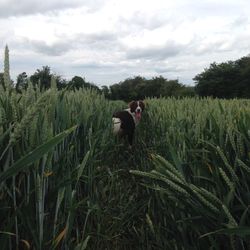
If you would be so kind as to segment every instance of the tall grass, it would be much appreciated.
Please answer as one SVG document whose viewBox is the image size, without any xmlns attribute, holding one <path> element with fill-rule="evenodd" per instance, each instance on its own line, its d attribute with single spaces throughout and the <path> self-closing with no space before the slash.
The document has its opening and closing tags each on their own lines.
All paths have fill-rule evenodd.
<svg viewBox="0 0 250 250">
<path fill-rule="evenodd" d="M 148 128 L 143 130 L 143 137 L 147 139 L 148 147 L 152 148 L 152 171 L 131 170 L 131 173 L 143 177 L 141 181 L 148 188 L 154 190 L 155 204 L 148 209 L 152 224 L 158 229 L 157 235 L 160 248 L 167 249 L 209 249 L 248 249 L 250 243 L 249 239 L 250 231 L 249 209 L 250 199 L 249 187 L 250 179 L 250 100 L 184 99 L 180 100 L 172 99 L 149 100 L 148 120 Z"/>
<path fill-rule="evenodd" d="M 0 89 L 0 210 L 0 242 L 2 249 L 207 249 L 238 248 L 247 249 L 249 230 L 249 224 L 250 136 L 250 104 L 249 100 L 175 99 L 149 99 L 142 123 L 137 128 L 134 148 L 130 151 L 126 144 L 113 137 L 111 120 L 113 112 L 126 106 L 123 102 L 106 101 L 102 96 L 90 90 L 69 90 L 57 91 L 54 87 L 44 93 L 30 85 L 22 94 L 9 90 Z"/>
</svg>

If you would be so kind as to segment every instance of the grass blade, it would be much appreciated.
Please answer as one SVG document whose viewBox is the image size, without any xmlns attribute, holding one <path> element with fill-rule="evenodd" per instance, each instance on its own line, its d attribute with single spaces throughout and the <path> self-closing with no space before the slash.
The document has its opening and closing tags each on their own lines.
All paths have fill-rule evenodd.
<svg viewBox="0 0 250 250">
<path fill-rule="evenodd" d="M 3 172 L 0 176 L 0 183 L 11 177 L 16 174 L 20 171 L 25 169 L 38 160 L 45 154 L 47 153 L 54 148 L 54 146 L 58 144 L 59 143 L 73 131 L 75 130 L 76 126 L 73 127 L 55 136 L 51 139 L 26 155 L 14 163 L 10 168 Z"/>
</svg>

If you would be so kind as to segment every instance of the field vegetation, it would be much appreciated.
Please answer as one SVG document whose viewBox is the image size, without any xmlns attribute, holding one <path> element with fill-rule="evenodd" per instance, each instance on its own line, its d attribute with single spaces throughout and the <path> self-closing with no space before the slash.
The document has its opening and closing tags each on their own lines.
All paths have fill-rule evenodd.
<svg viewBox="0 0 250 250">
<path fill-rule="evenodd" d="M 119 250 L 142 249 L 248 249 L 250 242 L 250 218 L 249 214 L 250 194 L 250 101 L 246 99 L 223 100 L 207 98 L 170 98 L 146 99 L 146 109 L 141 123 L 136 132 L 135 143 L 131 151 L 126 142 L 120 141 L 112 135 L 112 113 L 127 106 L 123 101 L 109 101 L 94 90 L 81 88 L 77 90 L 57 90 L 54 79 L 49 90 L 43 91 L 29 83 L 26 89 L 19 93 L 13 89 L 0 87 L 0 232 L 0 249 L 115 249 Z"/>
</svg>

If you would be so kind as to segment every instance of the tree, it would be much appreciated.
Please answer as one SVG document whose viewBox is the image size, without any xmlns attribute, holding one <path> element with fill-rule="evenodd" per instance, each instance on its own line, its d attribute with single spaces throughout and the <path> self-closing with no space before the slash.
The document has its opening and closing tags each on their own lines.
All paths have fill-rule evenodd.
<svg viewBox="0 0 250 250">
<path fill-rule="evenodd" d="M 68 84 L 74 89 L 87 88 L 96 90 L 99 93 L 101 93 L 101 91 L 95 84 L 91 83 L 85 81 L 85 79 L 79 76 L 74 76 Z"/>
<path fill-rule="evenodd" d="M 244 57 L 237 61 L 237 66 L 239 73 L 239 77 L 240 79 L 238 85 L 237 92 L 238 96 L 240 96 L 243 98 L 250 98 L 250 55 L 246 56 L 248 57 Z"/>
<path fill-rule="evenodd" d="M 145 98 L 146 97 L 156 97 L 158 98 L 162 96 L 167 96 L 166 85 L 168 80 L 161 76 L 157 76 L 147 81 L 147 84 L 145 84 L 144 91 L 143 90 Z"/>
<path fill-rule="evenodd" d="M 41 70 L 39 69 L 32 75 L 31 75 L 30 79 L 34 86 L 40 85 L 41 90 L 42 89 L 46 89 L 50 88 L 51 84 L 51 80 L 52 74 L 50 71 L 50 67 L 48 66 L 43 66 Z"/>
<path fill-rule="evenodd" d="M 250 98 L 250 57 L 244 57 L 240 59 L 235 61 L 230 61 L 218 64 L 213 62 L 208 69 L 206 69 L 201 73 L 195 76 L 194 80 L 196 83 L 195 91 L 201 96 L 209 96 L 221 98 L 233 98 L 237 97 L 244 98 Z"/>
<path fill-rule="evenodd" d="M 192 86 L 184 86 L 183 88 L 179 89 L 178 94 L 179 97 L 194 97 L 196 95 L 195 92 L 195 88 Z"/>
<path fill-rule="evenodd" d="M 85 79 L 79 76 L 74 76 L 69 83 L 69 85 L 73 88 L 77 89 L 85 87 L 86 85 Z"/>
<path fill-rule="evenodd" d="M 109 99 L 110 97 L 110 91 L 108 87 L 104 85 L 104 86 L 101 87 L 101 92 L 104 94 L 105 98 Z"/>
<path fill-rule="evenodd" d="M 151 79 L 146 79 L 140 76 L 137 76 L 133 78 L 129 78 L 122 82 L 110 86 L 110 90 L 109 99 L 119 100 L 117 99 L 128 101 L 130 100 L 143 99 L 147 97 L 159 97 L 164 96 L 162 97 L 173 96 L 193 96 L 194 92 L 193 88 L 189 88 L 179 83 L 178 80 L 168 80 L 161 76 L 155 77 Z"/>
<path fill-rule="evenodd" d="M 57 75 L 53 75 L 56 81 L 58 91 L 59 90 L 66 88 L 68 84 L 67 80 L 63 79 L 61 76 Z"/>
<path fill-rule="evenodd" d="M 146 79 L 140 76 L 137 76 L 133 78 L 129 78 L 117 84 L 112 84 L 114 85 L 110 86 L 110 95 L 111 99 L 119 100 L 123 100 L 127 101 L 135 99 L 140 99 L 144 98 L 144 96 L 142 92 L 142 90 L 145 84 L 146 80 Z"/>
<path fill-rule="evenodd" d="M 26 73 L 27 72 L 22 72 L 24 73 L 20 73 L 17 77 L 16 88 L 17 91 L 21 91 L 22 89 L 26 89 L 28 85 L 28 77 Z"/>
<path fill-rule="evenodd" d="M 40 86 L 40 89 L 43 90 L 49 89 L 51 86 L 51 80 L 53 76 L 56 82 L 57 88 L 58 90 L 65 88 L 67 85 L 67 81 L 60 76 L 55 74 L 51 73 L 51 70 L 49 66 L 43 66 L 42 69 L 37 69 L 36 71 L 30 78 L 31 81 L 34 86 Z"/>
</svg>

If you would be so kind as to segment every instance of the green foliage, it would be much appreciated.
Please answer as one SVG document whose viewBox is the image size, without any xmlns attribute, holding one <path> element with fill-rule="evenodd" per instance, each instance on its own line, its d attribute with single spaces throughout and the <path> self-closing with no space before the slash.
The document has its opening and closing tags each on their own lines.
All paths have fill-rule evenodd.
<svg viewBox="0 0 250 250">
<path fill-rule="evenodd" d="M 211 248 L 246 249 L 249 244 L 249 222 L 250 142 L 250 104 L 248 100 L 230 100 L 186 98 L 147 99 L 145 112 L 141 123 L 136 131 L 135 145 L 132 150 L 112 136 L 111 120 L 113 111 L 127 107 L 123 101 L 109 101 L 92 89 L 81 88 L 70 90 L 58 90 L 54 88 L 43 92 L 29 84 L 21 93 L 11 92 L 7 95 L 4 91 L 0 91 L 0 165 L 1 169 L 0 182 L 0 244 L 3 249 L 27 248 L 38 249 L 172 249 L 207 249 Z"/>
<path fill-rule="evenodd" d="M 20 91 L 27 88 L 28 86 L 28 77 L 26 73 L 27 72 L 22 72 L 24 73 L 20 73 L 17 77 L 16 87 L 15 85 L 15 87 L 17 91 Z"/>
<path fill-rule="evenodd" d="M 249 100 L 243 100 L 191 99 L 185 99 L 180 100 L 172 99 L 152 99 L 147 101 L 148 105 L 147 115 L 148 119 L 144 129 L 140 130 L 147 148 L 151 149 L 152 168 L 148 171 L 142 171 L 137 169 L 129 171 L 133 174 L 142 177 L 137 181 L 141 181 L 146 190 L 154 190 L 148 210 L 159 243 L 158 248 L 167 249 L 208 249 L 212 246 L 216 249 L 247 249 L 250 243 L 249 238 L 250 221 L 248 216 L 249 192 L 248 185 L 250 181 L 249 169 L 250 163 L 250 118 L 248 114 L 250 110 L 250 104 Z M 165 244 L 164 240 L 170 244 Z"/>
<path fill-rule="evenodd" d="M 250 57 L 244 57 L 240 59 L 235 61 L 230 61 L 226 63 L 219 63 L 221 64 L 212 63 L 208 69 L 206 69 L 201 73 L 197 75 L 194 79 L 197 83 L 196 88 L 196 92 L 201 96 L 209 96 L 221 98 L 250 98 Z"/>
<path fill-rule="evenodd" d="M 175 97 L 194 96 L 194 91 L 192 87 L 187 87 L 179 83 L 178 80 L 167 80 L 161 76 L 153 78 L 148 80 L 139 76 L 135 76 L 137 77 L 126 79 L 125 81 L 110 86 L 110 91 L 106 91 L 106 97 L 110 99 L 119 100 L 124 100 L 128 101 L 131 100 L 144 99 L 147 97 L 168 97 L 173 96 Z"/>
<path fill-rule="evenodd" d="M 84 87 L 86 83 L 85 84 L 85 79 L 81 78 L 83 77 L 78 76 L 74 76 L 70 82 L 68 83 L 72 85 L 72 87 L 77 89 L 82 88 Z"/>
<path fill-rule="evenodd" d="M 71 81 L 70 80 L 68 84 L 71 88 L 76 89 L 85 88 L 94 89 L 98 92 L 101 92 L 97 86 L 91 83 L 85 81 L 85 79 L 79 76 L 74 76 Z"/>
<path fill-rule="evenodd" d="M 79 245 L 83 250 L 85 245 L 81 243 L 82 226 L 88 223 L 79 221 L 79 225 L 75 226 L 80 217 L 84 220 L 86 207 L 90 206 L 94 197 L 93 190 L 95 183 L 92 179 L 97 171 L 93 168 L 95 162 L 100 155 L 101 149 L 106 145 L 109 151 L 108 139 L 111 133 L 111 119 L 103 119 L 113 112 L 111 104 L 105 102 L 104 98 L 92 90 L 60 91 L 54 88 L 42 93 L 31 85 L 20 93 L 11 92 L 8 96 L 2 90 L 0 96 L 0 163 L 1 169 L 0 180 L 0 202 L 2 210 L 0 217 L 0 231 L 5 233 L 0 235 L 1 248 L 22 248 L 23 242 L 27 242 L 33 249 L 46 249 L 49 243 L 50 247 L 62 245 L 66 249 Z M 70 238 L 79 233 L 79 238 L 72 243 Z M 63 132 L 76 124 L 78 129 Z M 101 153 L 105 155 L 105 150 Z M 86 234 L 90 232 L 88 228 Z M 87 234 L 86 239 L 90 238 Z M 106 109 L 102 110 L 105 105 Z"/>
<path fill-rule="evenodd" d="M 30 76 L 30 80 L 34 86 L 34 87 L 39 86 L 41 90 L 45 90 L 50 88 L 51 86 L 51 81 L 53 77 L 57 80 L 56 81 L 58 89 L 62 89 L 64 85 L 64 84 L 63 80 L 62 82 L 60 76 L 56 76 L 56 75 L 51 73 L 51 70 L 49 66 L 43 66 L 42 69 L 37 69 L 37 70 L 34 74 Z"/>
<path fill-rule="evenodd" d="M 19 92 L 20 92 L 28 87 L 29 80 L 32 84 L 34 88 L 40 88 L 40 90 L 46 90 L 50 88 L 56 87 L 59 90 L 66 89 L 64 88 L 71 89 L 75 89 L 77 90 L 81 88 L 89 88 L 94 89 L 101 94 L 101 90 L 95 85 L 91 83 L 85 81 L 85 79 L 79 76 L 75 76 L 69 81 L 66 80 L 62 78 L 62 77 L 51 72 L 51 70 L 49 66 L 43 66 L 42 69 L 37 69 L 36 72 L 29 77 L 28 76 L 25 72 L 22 73 L 17 76 L 17 80 L 15 85 L 15 89 Z M 0 85 L 1 83 L 1 74 L 0 76 Z"/>
</svg>

